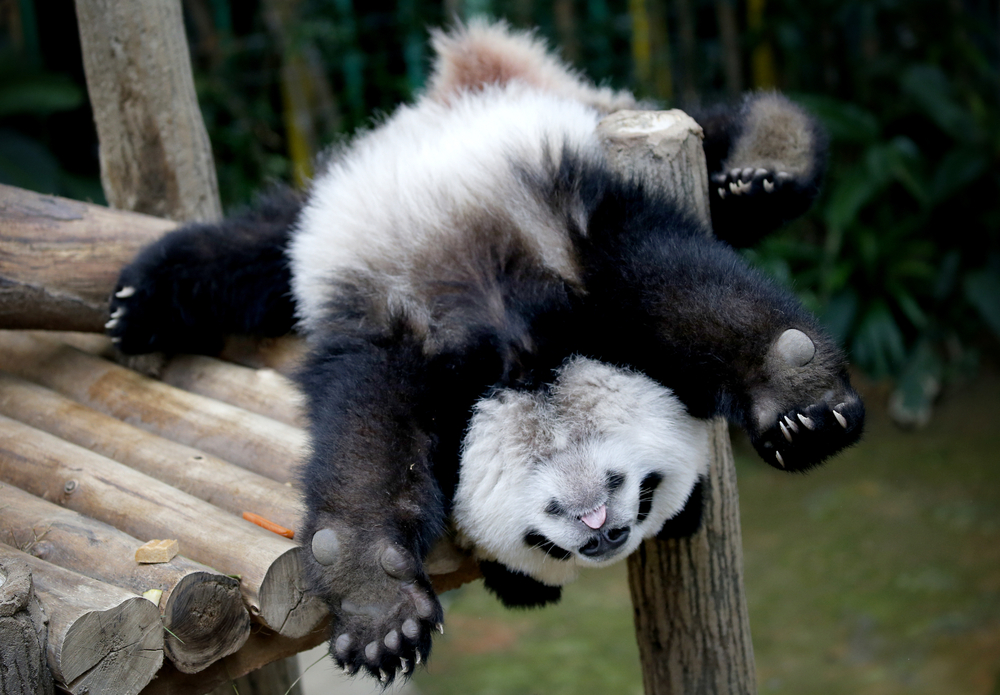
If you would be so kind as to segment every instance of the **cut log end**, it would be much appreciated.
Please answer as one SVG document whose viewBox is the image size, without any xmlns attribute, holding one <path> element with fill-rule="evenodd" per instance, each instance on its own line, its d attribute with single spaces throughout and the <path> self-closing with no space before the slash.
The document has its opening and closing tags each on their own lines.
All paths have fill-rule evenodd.
<svg viewBox="0 0 1000 695">
<path fill-rule="evenodd" d="M 221 575 L 196 572 L 183 578 L 173 589 L 163 614 L 165 630 L 164 651 L 180 672 L 197 673 L 212 663 L 239 650 L 249 637 L 251 622 L 247 611 L 243 608 L 238 581 Z"/>
<path fill-rule="evenodd" d="M 302 583 L 302 569 L 299 555 L 300 549 L 296 547 L 288 551 L 273 562 L 263 580 L 258 594 L 259 602 L 257 616 L 264 625 L 286 637 L 297 638 L 307 634 L 327 616 L 327 609 L 319 599 L 306 593 Z M 252 614 L 255 607 L 250 607 Z"/>
</svg>

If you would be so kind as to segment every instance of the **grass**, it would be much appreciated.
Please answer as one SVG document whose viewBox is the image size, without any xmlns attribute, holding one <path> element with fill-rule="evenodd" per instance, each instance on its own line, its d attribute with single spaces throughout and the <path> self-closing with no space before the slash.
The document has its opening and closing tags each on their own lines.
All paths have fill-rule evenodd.
<svg viewBox="0 0 1000 695">
<path fill-rule="evenodd" d="M 863 444 L 806 476 L 783 474 L 764 465 L 737 439 L 746 582 L 760 694 L 791 693 L 798 695 L 1000 695 L 1000 376 L 990 373 L 946 396 L 928 429 L 911 433 L 899 431 L 884 417 L 883 398 L 875 389 L 869 393 L 869 428 Z M 560 606 L 531 612 L 507 612 L 476 583 L 447 595 L 445 638 L 438 639 L 428 670 L 415 679 L 422 695 L 642 693 L 624 563 L 611 569 L 591 572 L 566 589 Z"/>
</svg>

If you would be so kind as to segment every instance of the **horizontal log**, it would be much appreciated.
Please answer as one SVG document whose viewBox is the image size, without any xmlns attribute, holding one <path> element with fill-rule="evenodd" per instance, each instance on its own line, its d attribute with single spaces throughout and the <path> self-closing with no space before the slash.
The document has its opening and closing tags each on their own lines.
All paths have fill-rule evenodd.
<svg viewBox="0 0 1000 695">
<path fill-rule="evenodd" d="M 46 660 L 46 618 L 35 595 L 31 572 L 26 563 L 13 557 L 0 557 L 0 663 L 0 693 L 7 695 L 52 695 L 54 686 L 52 676 Z"/>
<path fill-rule="evenodd" d="M 302 415 L 303 397 L 288 378 L 271 369 L 254 369 L 205 356 L 191 355 L 180 355 L 168 360 L 159 376 L 163 382 L 184 390 L 215 399 L 296 427 L 302 427 L 304 423 Z"/>
<path fill-rule="evenodd" d="M 63 688 L 74 694 L 100 693 L 110 695 L 133 695 L 150 682 L 163 662 L 163 631 L 158 610 L 155 604 L 130 592 L 59 567 L 0 543 L 0 558 L 22 560 L 31 570 L 35 592 L 48 617 L 47 658 L 55 680 Z"/>
<path fill-rule="evenodd" d="M 250 631 L 250 618 L 243 606 L 237 581 L 180 555 L 166 564 L 138 565 L 131 556 L 143 542 L 111 526 L 41 499 L 10 485 L 0 485 L 0 537 L 29 554 L 54 564 L 140 595 L 150 591 L 160 591 L 158 605 L 164 627 L 164 650 L 167 657 L 183 672 L 196 673 L 215 661 L 236 651 L 245 643 Z"/>
<path fill-rule="evenodd" d="M 277 660 L 290 657 L 323 643 L 328 637 L 328 621 L 324 621 L 307 634 L 297 638 L 289 638 L 266 630 L 254 631 L 241 651 L 217 662 L 201 673 L 195 675 L 183 674 L 166 664 L 156 678 L 142 691 L 142 695 L 175 695 L 182 693 L 189 695 L 198 695 L 212 691 L 215 687 L 241 677 Z"/>
<path fill-rule="evenodd" d="M 0 413 L 131 467 L 236 515 L 250 511 L 288 528 L 297 529 L 302 507 L 299 495 L 293 488 L 188 446 L 180 444 L 125 423 L 109 415 L 96 411 L 52 390 L 0 371 Z"/>
<path fill-rule="evenodd" d="M 252 617 L 268 627 L 291 637 L 307 633 L 327 612 L 321 602 L 303 593 L 299 549 L 294 543 L 124 465 L 0 415 L 0 479 L 26 491 L 112 525 L 142 541 L 158 538 L 177 538 L 183 554 L 228 575 L 240 575 L 240 589 Z"/>
<path fill-rule="evenodd" d="M 306 449 L 306 436 L 304 431 L 245 410 L 175 388 L 59 342 L 36 334 L 14 331 L 0 331 L 0 362 L 5 370 L 55 390 L 94 409 L 151 432 L 202 450 L 282 483 L 291 481 Z"/>
<path fill-rule="evenodd" d="M 174 222 L 140 214 L 117 211 L 104 207 L 36 193 L 0 184 L 0 327 L 69 330 L 102 332 L 107 318 L 108 300 L 121 269 L 143 247 L 176 226 Z"/>
</svg>

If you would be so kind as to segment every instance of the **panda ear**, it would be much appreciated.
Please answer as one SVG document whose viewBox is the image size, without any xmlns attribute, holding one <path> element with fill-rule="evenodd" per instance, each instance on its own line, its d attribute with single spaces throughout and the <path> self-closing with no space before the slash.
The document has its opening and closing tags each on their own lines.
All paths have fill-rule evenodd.
<svg viewBox="0 0 1000 695">
<path fill-rule="evenodd" d="M 701 525 L 703 509 L 703 480 L 699 479 L 693 488 L 683 509 L 676 515 L 664 523 L 656 537 L 662 540 L 688 537 L 694 535 L 699 529 Z"/>
<path fill-rule="evenodd" d="M 479 566 L 484 578 L 484 586 L 498 598 L 506 608 L 532 608 L 558 602 L 561 597 L 561 587 L 555 587 L 544 584 L 523 573 L 512 570 L 498 562 L 488 561 L 480 561 Z"/>
</svg>

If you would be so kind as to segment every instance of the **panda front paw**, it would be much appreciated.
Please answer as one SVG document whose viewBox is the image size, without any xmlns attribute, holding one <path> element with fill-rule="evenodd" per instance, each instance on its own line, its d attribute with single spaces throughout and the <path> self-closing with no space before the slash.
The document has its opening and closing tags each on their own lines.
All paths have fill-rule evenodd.
<svg viewBox="0 0 1000 695">
<path fill-rule="evenodd" d="M 741 247 L 751 246 L 765 235 L 807 211 L 819 190 L 815 184 L 787 171 L 756 167 L 746 167 L 717 172 L 710 176 L 710 199 L 713 225 L 716 236 L 734 246 Z"/>
<path fill-rule="evenodd" d="M 852 393 L 834 402 L 822 401 L 793 409 L 781 414 L 773 426 L 756 435 L 751 434 L 752 443 L 760 456 L 770 464 L 782 470 L 793 471 L 805 470 L 820 463 L 828 457 L 857 442 L 863 431 L 865 414 L 862 400 Z"/>
<path fill-rule="evenodd" d="M 407 678 L 429 655 L 433 631 L 443 632 L 443 611 L 420 562 L 412 552 L 386 538 L 375 540 L 362 538 L 324 526 L 311 535 L 311 543 L 304 560 L 306 575 L 312 591 L 325 599 L 332 614 L 330 649 L 332 657 L 345 672 L 353 675 L 363 671 L 386 686 L 398 677 Z"/>
</svg>

